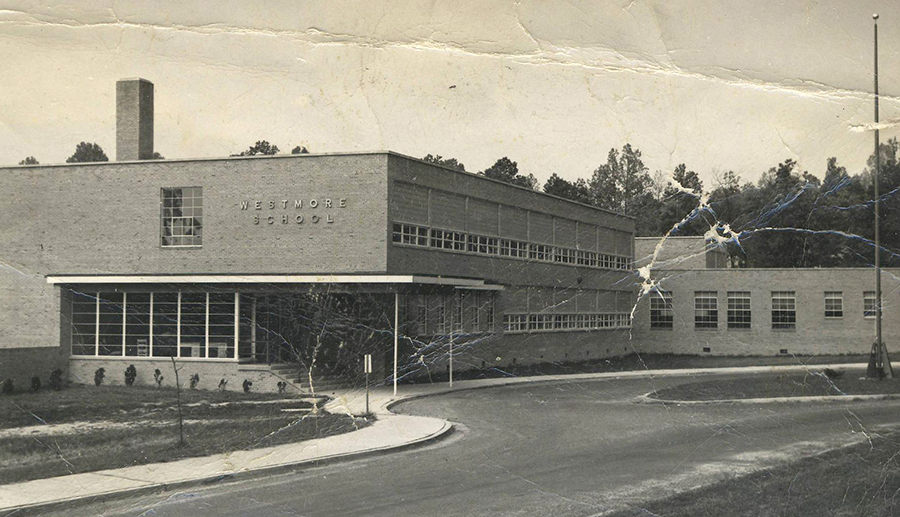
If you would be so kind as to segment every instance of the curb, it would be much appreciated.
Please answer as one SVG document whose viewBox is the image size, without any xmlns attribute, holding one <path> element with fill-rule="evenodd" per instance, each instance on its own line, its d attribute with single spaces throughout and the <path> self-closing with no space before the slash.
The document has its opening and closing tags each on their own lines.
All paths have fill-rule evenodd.
<svg viewBox="0 0 900 517">
<path fill-rule="evenodd" d="M 804 396 L 733 399 L 701 400 L 680 400 L 658 399 L 652 397 L 655 391 L 638 396 L 632 400 L 635 404 L 656 405 L 705 405 L 728 404 L 758 404 L 781 403 L 828 402 L 859 402 L 885 400 L 900 400 L 900 394 L 874 394 L 850 395 Z"/>
<path fill-rule="evenodd" d="M 475 386 L 464 386 L 456 388 L 448 388 L 438 391 L 398 397 L 384 405 L 384 409 L 389 411 L 395 406 L 407 401 L 458 392 L 523 385 L 546 384 L 561 382 L 579 382 L 613 380 L 641 379 L 659 377 L 700 376 L 708 376 L 732 373 L 761 374 L 800 370 L 813 370 L 827 368 L 835 368 L 848 369 L 865 368 L 867 364 L 857 363 L 839 363 L 841 364 L 785 365 L 709 368 L 640 370 L 610 372 L 564 374 L 545 376 L 509 377 L 498 383 Z M 661 403 L 707 403 L 724 401 L 659 401 Z M 638 402 L 640 398 L 650 394 L 649 393 L 634 400 L 638 403 L 657 403 L 657 399 L 650 399 L 646 402 Z M 845 396 L 838 396 L 845 400 L 851 400 Z M 738 401 L 752 399 L 732 399 Z M 784 401 L 783 397 L 776 401 Z M 862 397 L 870 395 L 858 395 Z"/>
<path fill-rule="evenodd" d="M 230 482 L 240 480 L 248 480 L 260 477 L 297 471 L 307 468 L 385 454 L 415 448 L 451 436 L 454 427 L 451 422 L 444 420 L 441 429 L 427 436 L 414 439 L 399 445 L 375 447 L 363 450 L 288 463 L 263 467 L 242 471 L 168 483 L 158 483 L 120 490 L 30 505 L 22 505 L 15 507 L 0 508 L 0 516 L 18 516 L 31 515 L 35 512 L 42 512 L 73 508 L 80 505 L 117 500 L 138 495 L 146 495 L 199 486 L 206 486 L 222 482 Z"/>
</svg>

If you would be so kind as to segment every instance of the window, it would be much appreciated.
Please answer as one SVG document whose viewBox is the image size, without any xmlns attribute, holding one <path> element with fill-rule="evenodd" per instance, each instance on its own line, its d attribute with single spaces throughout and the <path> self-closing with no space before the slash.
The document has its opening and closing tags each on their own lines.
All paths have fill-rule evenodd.
<svg viewBox="0 0 900 517">
<path fill-rule="evenodd" d="M 498 254 L 498 238 L 494 237 L 481 236 L 477 235 L 468 235 L 468 251 L 481 254 L 491 254 L 495 255 Z"/>
<path fill-rule="evenodd" d="M 418 246 L 428 246 L 428 228 L 409 224 L 397 223 L 393 223 L 393 242 Z"/>
<path fill-rule="evenodd" d="M 124 332 L 123 328 L 124 320 L 124 293 L 99 293 L 98 344 L 98 355 L 105 356 L 119 356 L 123 355 Z"/>
<path fill-rule="evenodd" d="M 843 318 L 843 301 L 842 292 L 838 291 L 826 291 L 824 294 L 824 314 L 825 318 L 830 319 Z"/>
<path fill-rule="evenodd" d="M 579 265 L 591 267 L 597 267 L 597 253 L 592 251 L 577 251 L 577 264 Z"/>
<path fill-rule="evenodd" d="M 751 328 L 751 315 L 750 292 L 740 291 L 738 292 L 728 292 L 727 325 L 729 329 L 747 329 Z"/>
<path fill-rule="evenodd" d="M 529 258 L 533 260 L 544 261 L 548 261 L 552 259 L 552 246 L 539 244 L 530 244 L 529 249 Z"/>
<path fill-rule="evenodd" d="M 773 329 L 792 330 L 796 329 L 796 306 L 795 293 L 792 291 L 772 291 L 772 311 L 771 316 Z"/>
<path fill-rule="evenodd" d="M 161 188 L 161 245 L 166 247 L 187 246 L 202 246 L 202 187 L 185 187 L 183 188 Z"/>
<path fill-rule="evenodd" d="M 713 329 L 717 328 L 718 319 L 717 300 L 717 292 L 713 291 L 695 291 L 695 328 L 702 329 Z"/>
<path fill-rule="evenodd" d="M 506 239 L 500 239 L 500 255 L 519 258 L 528 258 L 528 245 L 524 242 Z"/>
<path fill-rule="evenodd" d="M 555 262 L 559 262 L 567 264 L 572 264 L 576 263 L 576 250 L 566 248 L 558 247 L 554 247 L 554 255 L 553 259 Z"/>
<path fill-rule="evenodd" d="M 672 329 L 674 320 L 673 301 L 672 293 L 668 292 L 654 292 L 650 294 L 650 327 L 656 329 Z"/>
<path fill-rule="evenodd" d="M 863 298 L 863 314 L 865 318 L 875 318 L 876 314 L 875 312 L 876 304 L 876 295 L 875 291 L 865 291 Z"/>
<path fill-rule="evenodd" d="M 517 332 L 526 331 L 528 328 L 528 316 L 525 314 L 506 314 L 504 317 L 504 329 L 509 332 Z"/>
<path fill-rule="evenodd" d="M 466 247 L 465 233 L 436 229 L 431 229 L 431 247 L 439 248 L 458 251 L 465 251 Z"/>
<path fill-rule="evenodd" d="M 97 338 L 98 293 L 83 293 L 73 292 L 71 336 L 72 355 L 95 355 L 97 346 L 96 338 Z"/>
<path fill-rule="evenodd" d="M 72 355 L 146 357 L 234 358 L 235 328 L 235 293 L 149 293 L 107 292 L 103 293 L 74 293 L 72 303 Z"/>
</svg>

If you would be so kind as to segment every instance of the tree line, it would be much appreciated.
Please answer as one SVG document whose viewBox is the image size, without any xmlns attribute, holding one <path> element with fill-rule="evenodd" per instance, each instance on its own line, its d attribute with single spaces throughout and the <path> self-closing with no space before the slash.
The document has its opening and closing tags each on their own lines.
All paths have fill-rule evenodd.
<svg viewBox="0 0 900 517">
<path fill-rule="evenodd" d="M 869 157 L 866 169 L 852 176 L 834 157 L 827 159 L 821 178 L 800 168 L 795 160 L 788 159 L 766 170 L 756 183 L 742 182 L 739 173 L 728 171 L 715 178 L 715 186 L 706 189 L 696 172 L 681 163 L 668 175 L 659 170 L 652 175 L 641 159 L 641 151 L 626 143 L 621 150 L 610 149 L 606 162 L 595 169 L 590 177 L 568 181 L 554 172 L 543 186 L 542 192 L 635 217 L 637 236 L 700 236 L 714 234 L 724 240 L 733 267 L 862 267 L 874 264 L 874 153 Z M 880 196 L 882 265 L 900 268 L 900 144 L 896 138 L 881 144 Z M 538 191 L 538 183 L 534 176 L 519 173 L 516 162 L 504 157 L 477 174 Z M 464 171 L 464 165 L 455 159 L 429 154 L 423 160 Z"/>
</svg>

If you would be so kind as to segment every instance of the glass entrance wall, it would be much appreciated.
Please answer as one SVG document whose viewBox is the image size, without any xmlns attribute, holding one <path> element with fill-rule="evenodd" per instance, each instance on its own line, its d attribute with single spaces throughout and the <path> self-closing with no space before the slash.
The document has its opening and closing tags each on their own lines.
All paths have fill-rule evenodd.
<svg viewBox="0 0 900 517">
<path fill-rule="evenodd" d="M 331 370 L 341 375 L 348 370 L 356 370 L 355 363 L 364 351 L 389 349 L 382 341 L 391 341 L 393 336 L 394 295 L 383 292 L 339 292 L 310 289 L 304 292 L 248 293 L 240 295 L 239 359 L 265 364 L 280 363 L 299 364 L 307 368 L 314 367 L 323 373 Z"/>
<path fill-rule="evenodd" d="M 239 330 L 236 324 L 239 311 L 239 298 L 236 292 L 73 292 L 72 300 L 71 341 L 73 356 L 169 357 L 236 360 L 235 342 Z"/>
</svg>

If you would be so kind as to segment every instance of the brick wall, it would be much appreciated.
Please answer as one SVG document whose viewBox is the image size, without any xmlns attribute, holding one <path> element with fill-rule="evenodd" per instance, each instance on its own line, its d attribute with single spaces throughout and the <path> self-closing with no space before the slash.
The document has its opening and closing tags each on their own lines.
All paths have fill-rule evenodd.
<svg viewBox="0 0 900 517">
<path fill-rule="evenodd" d="M 65 369 L 58 358 L 68 356 L 68 350 L 58 350 L 68 323 L 60 318 L 60 290 L 46 283 L 47 274 L 150 274 L 357 273 L 386 271 L 386 238 L 384 230 L 387 213 L 386 154 L 338 156 L 293 156 L 128 163 L 79 164 L 60 166 L 14 167 L 0 169 L 0 189 L 5 195 L 0 205 L 0 218 L 5 222 L 0 232 L 0 363 L 8 365 L 31 353 L 5 352 L 10 349 L 48 347 L 47 359 Z M 160 246 L 160 188 L 203 186 L 203 244 L 201 248 L 164 248 Z M 303 200 L 302 208 L 294 209 L 294 200 Z M 304 218 L 302 225 L 295 221 L 300 213 Z M 311 199 L 317 200 L 318 207 L 311 208 Z M 254 209 L 258 199 L 262 209 Z"/>
<path fill-rule="evenodd" d="M 868 353 L 874 340 L 874 318 L 863 318 L 863 291 L 874 291 L 874 270 L 862 268 L 854 269 L 837 268 L 833 269 L 728 269 L 713 270 L 656 271 L 661 287 L 673 295 L 674 323 L 672 330 L 650 329 L 649 301 L 645 298 L 639 303 L 634 322 L 634 334 L 642 351 L 702 354 L 705 346 L 711 354 L 734 355 L 777 355 L 784 349 L 789 354 L 831 354 Z M 900 343 L 900 270 L 884 270 L 882 274 L 883 296 L 883 337 L 889 348 Z M 796 330 L 772 330 L 772 291 L 794 291 L 796 295 Z M 751 295 L 751 326 L 749 330 L 729 329 L 727 323 L 727 291 L 749 291 Z M 716 329 L 695 329 L 694 291 L 713 291 L 717 292 L 718 324 Z M 824 318 L 824 291 L 841 291 L 843 296 L 843 317 L 836 319 Z"/>
</svg>

